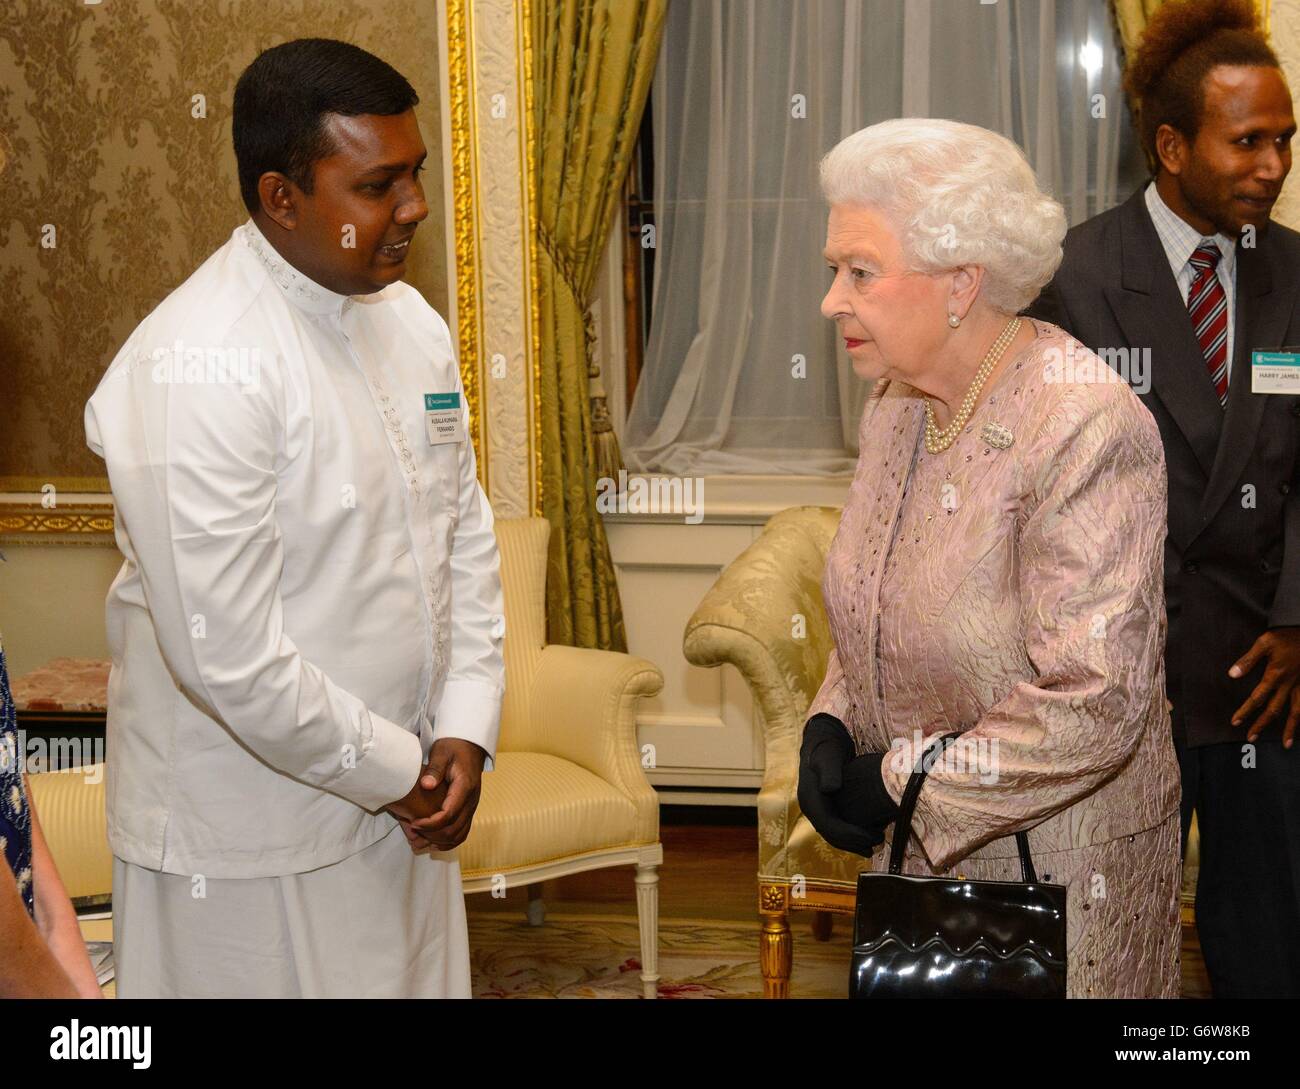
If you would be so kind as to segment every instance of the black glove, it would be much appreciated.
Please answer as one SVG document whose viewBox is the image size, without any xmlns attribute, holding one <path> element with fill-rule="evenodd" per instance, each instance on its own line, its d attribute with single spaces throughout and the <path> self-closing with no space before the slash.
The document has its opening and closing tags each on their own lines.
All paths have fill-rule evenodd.
<svg viewBox="0 0 1300 1089">
<path fill-rule="evenodd" d="M 874 752 L 854 758 L 843 769 L 843 787 L 832 797 L 832 807 L 838 816 L 852 825 L 879 835 L 878 843 L 883 841 L 885 828 L 896 819 L 899 808 L 887 792 L 881 774 L 884 753 Z"/>
<path fill-rule="evenodd" d="M 879 777 L 881 753 L 854 759 L 855 746 L 843 721 L 824 713 L 813 716 L 805 726 L 800 753 L 800 766 L 797 793 L 800 809 L 820 835 L 833 846 L 840 850 L 867 856 L 884 840 L 884 826 L 888 821 L 858 824 L 856 817 L 870 818 L 883 810 L 869 788 L 868 767 L 861 763 L 875 758 L 876 779 L 884 793 Z M 846 788 L 847 809 L 841 809 L 838 797 Z"/>
<path fill-rule="evenodd" d="M 824 793 L 833 793 L 840 790 L 844 766 L 855 757 L 855 744 L 844 723 L 832 715 L 821 713 L 814 716 L 807 722 L 803 735 L 800 754 L 800 785 L 808 772 L 812 773 L 811 784 Z"/>
</svg>

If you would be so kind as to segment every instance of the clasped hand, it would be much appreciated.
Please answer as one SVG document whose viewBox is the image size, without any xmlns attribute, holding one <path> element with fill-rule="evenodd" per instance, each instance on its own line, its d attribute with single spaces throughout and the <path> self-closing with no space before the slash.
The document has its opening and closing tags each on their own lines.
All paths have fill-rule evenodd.
<svg viewBox="0 0 1300 1089">
<path fill-rule="evenodd" d="M 445 738 L 434 741 L 431 747 L 429 760 L 412 790 L 403 798 L 385 807 L 398 821 L 413 852 L 418 853 L 426 849 L 450 850 L 460 845 L 467 836 L 480 798 L 482 773 L 487 754 L 480 746 L 462 739 Z"/>
<path fill-rule="evenodd" d="M 898 809 L 886 790 L 880 774 L 884 753 L 870 753 L 855 757 L 855 746 L 844 722 L 825 713 L 813 716 L 806 725 L 801 746 L 797 794 L 801 810 L 819 834 L 833 846 L 843 851 L 869 856 L 884 841 L 886 828 L 895 819 Z"/>
</svg>

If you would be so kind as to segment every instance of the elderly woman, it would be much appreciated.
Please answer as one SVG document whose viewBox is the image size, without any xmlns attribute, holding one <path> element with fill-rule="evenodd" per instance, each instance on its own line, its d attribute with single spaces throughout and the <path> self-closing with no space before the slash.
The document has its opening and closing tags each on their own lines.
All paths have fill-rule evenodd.
<svg viewBox="0 0 1300 1089">
<path fill-rule="evenodd" d="M 826 566 L 823 590 L 835 646 L 804 733 L 799 778 L 799 805 L 825 839 L 841 849 L 869 855 L 882 844 L 910 773 L 927 742 L 955 730 L 963 735 L 933 768 L 918 799 L 904 872 L 1019 881 L 1014 832 L 1026 831 L 1040 879 L 1067 886 L 1068 993 L 1072 996 L 1177 996 L 1180 976 L 1178 776 L 1164 687 L 1163 543 L 1166 532 L 1166 475 L 1158 427 L 1131 389 L 1089 351 L 1053 325 L 1015 317 L 1048 281 L 1060 261 L 1066 219 L 1014 144 L 993 132 L 953 122 L 904 118 L 872 126 L 846 138 L 824 158 L 820 176 L 830 208 L 825 256 L 835 277 L 821 309 L 838 327 L 856 374 L 876 381 L 861 420 L 859 465 Z"/>
</svg>

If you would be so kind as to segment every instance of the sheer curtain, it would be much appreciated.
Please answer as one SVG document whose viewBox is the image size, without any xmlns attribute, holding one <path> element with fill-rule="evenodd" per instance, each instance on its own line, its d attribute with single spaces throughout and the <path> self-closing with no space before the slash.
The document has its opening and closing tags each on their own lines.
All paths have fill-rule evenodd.
<svg viewBox="0 0 1300 1089">
<path fill-rule="evenodd" d="M 1120 140 L 1128 125 L 1108 5 L 1103 0 L 691 0 L 671 3 L 652 92 L 657 246 L 649 343 L 623 440 L 625 460 L 632 470 L 687 475 L 723 473 L 846 474 L 854 468 L 858 419 L 870 385 L 855 378 L 830 324 L 818 311 L 831 274 L 822 259 L 826 212 L 817 183 L 817 162 L 841 137 L 876 121 L 899 116 L 944 116 L 996 129 L 1019 143 L 1074 224 L 1119 200 L 1122 151 L 1130 186 L 1142 176 L 1140 157 Z"/>
</svg>

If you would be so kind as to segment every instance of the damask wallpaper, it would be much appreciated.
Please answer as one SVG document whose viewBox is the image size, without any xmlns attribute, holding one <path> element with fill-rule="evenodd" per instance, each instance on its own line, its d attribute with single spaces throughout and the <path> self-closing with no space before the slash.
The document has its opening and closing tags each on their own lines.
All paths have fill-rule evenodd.
<svg viewBox="0 0 1300 1089">
<path fill-rule="evenodd" d="M 231 100 L 238 75 L 259 51 L 287 39 L 314 36 L 349 40 L 388 60 L 411 81 L 422 101 L 416 110 L 429 154 L 425 185 L 430 215 L 410 260 L 408 278 L 442 314 L 447 314 L 448 278 L 445 242 L 436 0 L 4 0 L 0 5 L 0 154 L 9 160 L 0 180 L 0 490 L 33 491 L 50 482 L 64 490 L 103 490 L 103 465 L 85 446 L 81 410 L 104 370 L 134 325 L 204 260 L 246 216 L 238 191 L 230 129 Z"/>
</svg>

